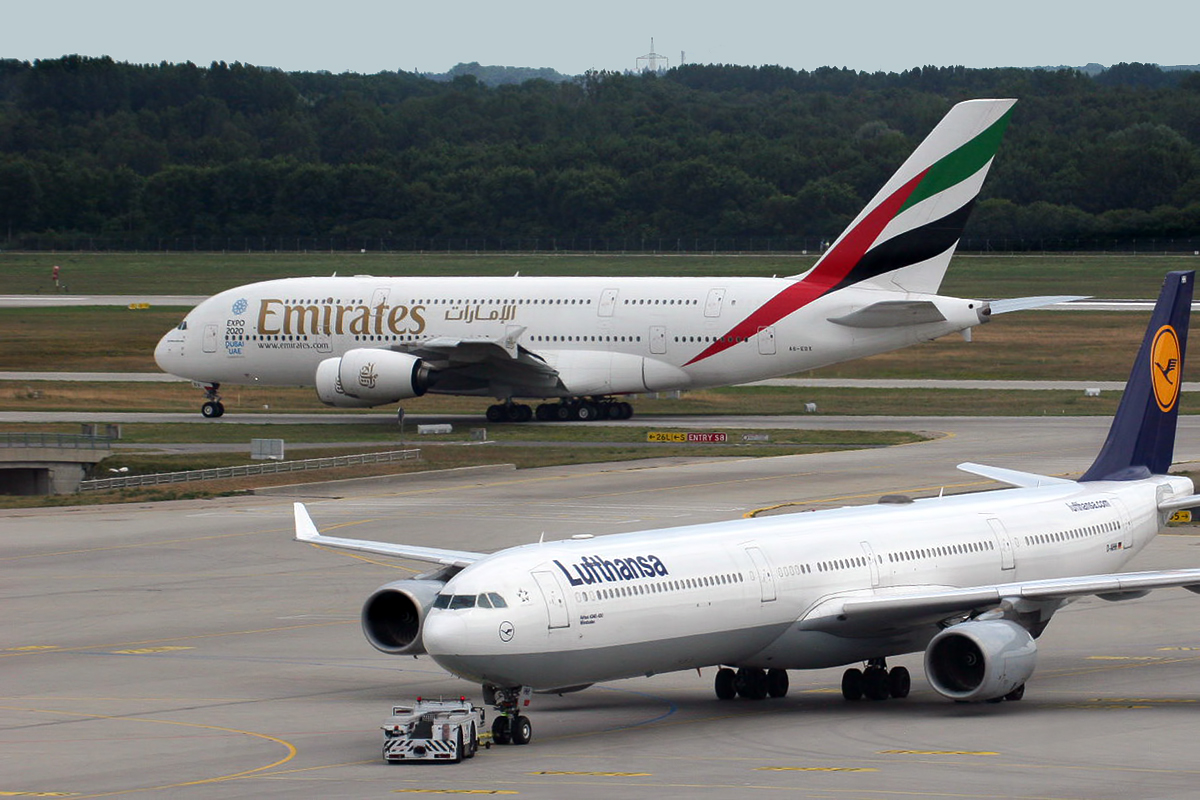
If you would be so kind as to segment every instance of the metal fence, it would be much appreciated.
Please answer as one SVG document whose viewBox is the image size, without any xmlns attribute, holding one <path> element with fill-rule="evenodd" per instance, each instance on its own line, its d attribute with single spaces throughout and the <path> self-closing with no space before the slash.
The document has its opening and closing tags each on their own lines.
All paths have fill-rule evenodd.
<svg viewBox="0 0 1200 800">
<path fill-rule="evenodd" d="M 0 448 L 62 448 L 69 449 L 108 450 L 111 446 L 111 438 L 73 434 L 64 434 L 31 432 L 29 433 L 10 433 L 0 434 Z"/>
<path fill-rule="evenodd" d="M 421 450 L 413 449 L 290 461 L 270 462 L 247 465 L 144 475 L 122 476 L 82 481 L 78 491 L 82 492 L 220 479 L 333 468 L 376 463 L 384 463 L 419 459 Z"/>
</svg>

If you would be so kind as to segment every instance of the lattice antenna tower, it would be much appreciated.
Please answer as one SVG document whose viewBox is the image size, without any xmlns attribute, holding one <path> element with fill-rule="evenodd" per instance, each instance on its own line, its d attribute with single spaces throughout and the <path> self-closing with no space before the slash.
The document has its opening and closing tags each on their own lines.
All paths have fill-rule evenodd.
<svg viewBox="0 0 1200 800">
<path fill-rule="evenodd" d="M 654 40 L 652 37 L 650 52 L 636 59 L 636 71 L 641 72 L 647 71 L 656 72 L 662 72 L 669 69 L 669 59 L 665 56 L 658 54 L 654 51 Z"/>
</svg>

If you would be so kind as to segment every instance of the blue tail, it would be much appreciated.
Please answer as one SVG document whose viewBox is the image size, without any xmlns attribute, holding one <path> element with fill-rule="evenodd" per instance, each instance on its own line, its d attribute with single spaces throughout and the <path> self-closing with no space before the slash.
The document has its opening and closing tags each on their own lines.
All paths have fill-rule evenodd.
<svg viewBox="0 0 1200 800">
<path fill-rule="evenodd" d="M 1166 474 L 1172 463 L 1178 408 L 1193 292 L 1194 271 L 1177 271 L 1168 273 L 1106 441 L 1095 461 L 1083 475 L 1080 481 L 1117 480 L 1136 480 L 1154 474 Z"/>
</svg>

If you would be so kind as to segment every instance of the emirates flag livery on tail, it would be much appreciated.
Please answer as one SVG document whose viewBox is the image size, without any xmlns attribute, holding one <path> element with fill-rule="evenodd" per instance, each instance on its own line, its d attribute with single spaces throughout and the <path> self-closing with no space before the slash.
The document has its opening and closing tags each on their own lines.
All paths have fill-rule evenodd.
<svg viewBox="0 0 1200 800">
<path fill-rule="evenodd" d="M 1038 638 L 1058 610 L 1081 596 L 1117 601 L 1140 598 L 1152 590 L 1179 587 L 1200 593 L 1200 569 L 1122 572 L 1178 509 L 1200 506 L 1189 477 L 1169 475 L 1195 273 L 1169 274 L 1102 452 L 1078 481 L 974 464 L 959 467 L 1017 488 L 761 518 L 524 545 L 489 554 L 322 536 L 302 504 L 295 504 L 295 537 L 300 541 L 434 563 L 431 572 L 382 586 L 367 599 L 361 615 L 365 636 L 379 651 L 400 655 L 427 654 L 445 669 L 467 680 L 478 681 L 502 711 L 495 733 L 502 742 L 533 691 L 562 692 L 604 681 L 716 666 L 714 685 L 718 699 L 782 697 L 788 691 L 788 670 L 852 665 L 843 674 L 842 691 L 847 700 L 904 698 L 912 686 L 908 669 L 886 664 L 891 656 L 923 651 L 925 676 L 935 693 L 960 702 L 1019 700 L 1035 670 Z"/>
<path fill-rule="evenodd" d="M 204 301 L 158 343 L 155 359 L 164 371 L 195 381 L 206 388 L 205 416 L 224 414 L 218 390 L 225 384 L 313 385 L 321 401 L 338 408 L 387 405 L 428 393 L 492 397 L 500 400 L 487 411 L 490 420 L 627 418 L 633 409 L 620 395 L 729 385 L 784 375 L 895 349 L 970 329 L 998 313 L 1050 304 L 1070 298 L 1047 297 L 988 302 L 936 294 L 1008 122 L 1014 100 L 972 100 L 956 104 L 810 271 L 785 278 L 419 277 L 315 277 L 275 280 L 236 287 Z M 520 399 L 542 399 L 535 410 Z"/>
</svg>

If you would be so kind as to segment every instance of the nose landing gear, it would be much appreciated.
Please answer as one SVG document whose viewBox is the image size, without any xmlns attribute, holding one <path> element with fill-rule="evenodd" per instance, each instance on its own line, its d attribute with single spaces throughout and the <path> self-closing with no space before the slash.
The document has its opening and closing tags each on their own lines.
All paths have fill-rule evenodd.
<svg viewBox="0 0 1200 800">
<path fill-rule="evenodd" d="M 532 694 L 531 687 L 500 687 L 485 685 L 483 691 L 485 702 L 494 706 L 499 713 L 493 722 L 492 729 L 493 742 L 497 744 L 526 745 L 532 740 L 532 726 L 528 717 L 519 713 L 521 707 L 526 706 Z"/>
<path fill-rule="evenodd" d="M 206 399 L 201 408 L 202 415 L 206 418 L 219 418 L 225 413 L 225 409 L 222 403 L 218 392 L 219 384 L 214 383 L 204 386 Z"/>
</svg>

